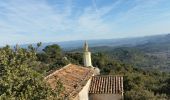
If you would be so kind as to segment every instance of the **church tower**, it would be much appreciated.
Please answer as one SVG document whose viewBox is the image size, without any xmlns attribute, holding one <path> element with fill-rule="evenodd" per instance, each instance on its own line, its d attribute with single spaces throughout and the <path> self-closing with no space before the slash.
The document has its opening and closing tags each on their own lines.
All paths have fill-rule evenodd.
<svg viewBox="0 0 170 100">
<path fill-rule="evenodd" d="M 88 67 L 92 67 L 91 56 L 91 52 L 89 52 L 88 47 L 87 41 L 85 41 L 84 46 L 83 50 L 84 48 L 83 58 L 84 62 L 84 66 Z"/>
</svg>

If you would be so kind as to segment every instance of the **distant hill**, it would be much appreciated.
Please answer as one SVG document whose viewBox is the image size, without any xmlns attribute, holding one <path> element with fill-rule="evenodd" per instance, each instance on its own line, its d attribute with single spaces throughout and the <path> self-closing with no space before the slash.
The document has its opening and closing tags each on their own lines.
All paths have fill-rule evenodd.
<svg viewBox="0 0 170 100">
<path fill-rule="evenodd" d="M 120 47 L 118 46 L 128 47 L 139 46 L 137 45 L 141 46 L 139 47 L 144 46 L 144 48 L 148 48 L 147 47 L 152 45 L 153 47 L 156 44 L 167 44 L 167 46 L 170 42 L 170 34 L 165 34 L 167 35 L 161 35 L 149 36 L 143 37 L 129 38 L 113 39 L 104 39 L 92 40 L 88 40 L 88 43 L 90 47 L 99 47 L 103 46 L 110 47 Z M 77 40 L 75 41 L 56 42 L 44 43 L 43 42 L 41 49 L 48 45 L 54 44 L 58 44 L 65 50 L 71 50 L 79 48 L 82 48 L 84 41 L 85 40 Z M 29 44 L 26 44 L 22 45 L 19 46 L 26 48 L 28 45 Z M 32 45 L 35 46 L 35 44 Z"/>
</svg>

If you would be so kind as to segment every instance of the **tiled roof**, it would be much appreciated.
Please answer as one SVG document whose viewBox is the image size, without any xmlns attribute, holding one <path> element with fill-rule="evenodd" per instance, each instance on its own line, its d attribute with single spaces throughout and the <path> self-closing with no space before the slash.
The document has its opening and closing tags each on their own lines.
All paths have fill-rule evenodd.
<svg viewBox="0 0 170 100">
<path fill-rule="evenodd" d="M 64 94 L 66 94 L 71 98 L 72 98 L 76 97 L 79 92 L 80 92 L 83 87 L 87 82 L 90 78 L 91 77 L 92 77 L 94 72 L 93 71 L 91 68 L 83 67 L 76 65 L 70 64 L 54 72 L 46 77 L 45 78 L 52 88 L 55 89 L 55 84 L 57 80 L 60 80 L 64 87 L 65 87 Z"/>
<path fill-rule="evenodd" d="M 92 79 L 90 87 L 89 93 L 100 94 L 122 94 L 123 92 L 123 77 L 121 76 L 93 76 Z"/>
</svg>

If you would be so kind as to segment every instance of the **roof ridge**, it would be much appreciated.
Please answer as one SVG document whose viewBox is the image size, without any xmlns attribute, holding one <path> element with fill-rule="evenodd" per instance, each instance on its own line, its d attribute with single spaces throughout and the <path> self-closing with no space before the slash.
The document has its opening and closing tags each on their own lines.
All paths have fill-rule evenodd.
<svg viewBox="0 0 170 100">
<path fill-rule="evenodd" d="M 96 75 L 92 77 L 105 77 L 112 76 L 119 77 L 123 77 L 125 75 Z"/>
</svg>

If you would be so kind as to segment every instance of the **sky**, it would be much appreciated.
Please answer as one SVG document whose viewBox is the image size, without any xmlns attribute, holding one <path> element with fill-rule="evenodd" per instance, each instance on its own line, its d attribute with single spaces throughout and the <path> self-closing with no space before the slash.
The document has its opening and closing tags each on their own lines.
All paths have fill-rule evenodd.
<svg viewBox="0 0 170 100">
<path fill-rule="evenodd" d="M 0 46 L 3 46 L 7 44 L 11 45 L 18 44 L 24 44 L 42 42 L 54 42 L 76 40 L 103 39 L 134 37 L 162 34 L 170 33 L 170 0 L 0 0 Z"/>
</svg>

